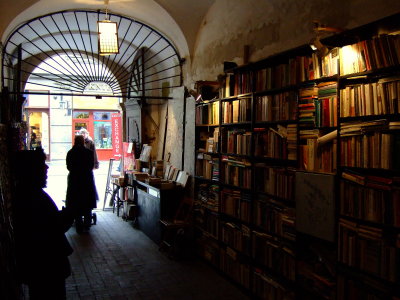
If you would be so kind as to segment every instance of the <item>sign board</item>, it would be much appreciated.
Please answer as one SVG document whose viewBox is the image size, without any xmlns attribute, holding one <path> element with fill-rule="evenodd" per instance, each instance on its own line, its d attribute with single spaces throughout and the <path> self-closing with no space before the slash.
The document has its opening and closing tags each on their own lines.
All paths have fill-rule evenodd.
<svg viewBox="0 0 400 300">
<path fill-rule="evenodd" d="M 123 150 L 122 147 L 122 118 L 120 113 L 114 113 L 111 115 L 112 125 L 112 137 L 113 153 L 113 157 L 117 160 L 121 159 Z"/>
</svg>

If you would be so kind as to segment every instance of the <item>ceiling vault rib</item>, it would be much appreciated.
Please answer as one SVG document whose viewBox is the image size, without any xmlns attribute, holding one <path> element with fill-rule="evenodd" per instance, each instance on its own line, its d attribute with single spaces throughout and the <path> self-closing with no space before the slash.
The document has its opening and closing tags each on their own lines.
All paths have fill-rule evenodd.
<svg viewBox="0 0 400 300">
<path fill-rule="evenodd" d="M 82 31 L 80 25 L 80 23 L 77 18 L 76 12 L 74 12 L 74 15 L 75 19 L 78 29 L 83 46 L 84 50 L 84 55 L 85 53 L 86 59 L 89 62 L 90 62 L 89 60 L 88 51 L 86 47 L 86 45 L 85 41 L 83 37 Z M 91 64 L 89 63 L 89 73 L 91 75 L 92 81 L 96 81 L 96 80 L 95 71 L 94 73 Z M 89 35 L 88 33 L 90 40 L 90 32 Z M 82 59 L 84 59 L 83 57 L 82 55 Z M 86 63 L 85 65 L 87 65 Z"/>
<path fill-rule="evenodd" d="M 59 42 L 55 37 L 49 30 L 45 25 L 41 19 L 39 19 L 39 20 L 43 26 L 47 31 L 53 39 L 57 44 L 62 51 L 63 51 L 66 56 L 68 56 L 68 54 L 64 48 L 63 48 Z M 79 73 L 74 68 L 70 66 L 68 62 L 66 62 L 63 58 L 63 60 L 71 69 L 75 74 L 77 76 L 79 76 Z M 76 67 L 77 67 L 73 60 L 71 61 L 75 66 Z M 55 21 L 52 18 L 53 22 Z M 54 50 L 53 50 L 54 52 L 56 51 Z M 61 59 L 61 56 L 60 57 Z"/>
<path fill-rule="evenodd" d="M 21 82 L 34 84 L 35 85 L 44 86 L 52 88 L 59 88 L 51 85 L 41 83 L 33 82 L 32 82 L 28 80 L 21 80 Z M 71 88 L 69 89 L 77 92 L 81 92 L 81 90 L 79 89 L 73 89 Z M 13 78 L 5 77 L 5 79 L 11 80 L 12 81 L 16 79 Z M 37 77 L 41 77 L 40 75 Z"/>
<path fill-rule="evenodd" d="M 78 59 L 76 56 L 75 52 L 66 38 L 64 34 L 61 35 L 68 46 L 71 52 L 74 56 L 74 57 L 78 64 L 79 64 L 80 68 L 78 67 L 74 61 L 74 60 L 71 60 L 75 67 L 80 70 L 84 71 L 83 68 Z M 53 17 L 53 15 L 50 16 L 54 24 L 57 28 L 59 32 L 62 32 L 58 25 L 55 21 Z M 68 57 L 69 56 L 67 53 L 67 52 L 64 48 L 64 51 Z M 61 45 L 60 47 L 62 48 Z M 76 71 L 75 69 L 74 71 Z"/>
<path fill-rule="evenodd" d="M 96 69 L 95 65 L 94 55 L 95 57 L 94 53 L 92 41 L 92 37 L 90 27 L 89 17 L 87 12 L 85 12 L 87 24 L 88 31 L 88 35 L 90 43 L 91 52 L 91 56 L 93 64 L 93 68 Z M 96 75 L 96 71 L 95 69 L 95 73 Z M 100 65 L 98 64 L 97 64 L 98 66 Z M 98 71 L 97 74 L 99 73 Z M 97 77 L 98 79 L 98 76 Z"/>
<path fill-rule="evenodd" d="M 136 48 L 126 60 L 125 60 L 124 64 L 120 65 L 122 66 L 126 64 L 125 63 L 126 62 L 137 53 L 138 49 L 140 49 L 142 45 L 144 42 L 145 41 L 146 41 L 148 37 L 151 33 L 151 31 L 144 39 Z M 120 68 L 116 71 L 119 71 L 114 73 L 117 74 L 114 76 L 118 77 L 120 72 L 124 70 L 121 66 Z M 127 69 L 129 69 L 132 64 L 130 66 L 129 64 Z"/>
<path fill-rule="evenodd" d="M 98 10 L 66 10 L 52 13 L 34 18 L 19 26 L 7 39 L 3 47 L 2 66 L 2 79 L 3 86 L 10 87 L 10 92 L 17 94 L 16 87 L 21 86 L 27 90 L 27 95 L 31 91 L 49 90 L 46 94 L 60 94 L 70 95 L 77 94 L 86 95 L 90 83 L 97 82 L 108 85 L 102 92 L 107 90 L 115 97 L 130 97 L 157 98 L 157 93 L 150 92 L 162 90 L 166 81 L 168 88 L 182 86 L 182 68 L 179 54 L 173 45 L 164 35 L 147 25 L 133 19 L 114 14 L 109 14 L 109 20 L 117 22 L 118 28 L 118 41 L 120 52 L 109 56 L 101 56 L 98 52 L 96 21 L 103 19 L 105 13 Z M 18 47 L 24 56 L 17 56 Z M 14 76 L 19 72 L 23 74 L 21 78 Z M 178 85 L 178 76 L 181 80 Z"/>
<path fill-rule="evenodd" d="M 31 53 L 25 49 L 21 47 L 21 50 L 26 52 L 30 55 L 35 58 L 39 61 L 43 61 L 35 55 Z M 24 63 L 32 66 L 34 67 L 37 65 L 27 62 L 28 61 L 24 61 Z M 73 80 L 69 82 L 73 83 L 73 84 L 78 86 L 80 85 L 75 82 L 77 80 Z M 11 54 L 7 53 L 7 55 L 16 59 L 17 59 L 17 57 Z M 45 72 L 50 73 L 50 72 L 38 66 L 37 67 Z M 53 75 L 58 77 L 61 79 L 65 79 L 59 75 L 55 73 Z M 42 62 L 51 67 L 55 69 L 55 68 L 48 63 L 44 61 Z M 31 74 L 31 73 L 24 70 L 22 70 L 20 71 L 26 73 Z"/>
<path fill-rule="evenodd" d="M 89 61 L 88 54 L 87 56 L 88 51 L 87 50 L 85 40 L 84 42 L 82 31 L 79 23 L 80 23 L 77 18 L 76 13 L 75 11 L 74 14 L 75 19 L 78 29 L 79 33 L 82 43 L 84 49 L 84 53 L 86 57 L 87 61 Z M 88 71 L 90 75 L 90 78 L 92 78 L 92 81 L 95 81 L 95 77 L 93 72 L 92 74 L 92 67 L 89 62 L 89 69 Z M 84 59 L 84 58 L 81 54 L 82 59 Z M 86 63 L 85 66 L 87 65 Z"/>
<path fill-rule="evenodd" d="M 124 52 L 120 57 L 115 65 L 114 64 L 110 70 L 114 75 L 115 73 L 115 67 L 116 65 L 120 65 L 121 63 L 122 58 L 124 58 L 129 48 L 130 47 L 127 47 Z M 138 30 L 135 34 L 133 38 L 129 43 L 129 44 L 134 45 L 134 41 L 143 27 L 142 23 Z M 130 57 L 121 65 L 125 65 L 125 63 L 129 60 L 131 56 Z M 130 27 L 129 27 L 125 33 L 125 35 L 127 34 Z"/>
<path fill-rule="evenodd" d="M 50 59 L 55 62 L 55 63 L 61 67 L 63 66 L 58 62 L 52 56 L 48 54 L 48 52 L 44 50 L 40 47 L 33 43 L 24 35 L 20 32 L 18 33 L 30 44 L 31 44 Z M 50 64 L 47 63 L 48 66 L 58 71 L 57 68 L 56 68 Z M 40 61 L 44 61 L 42 59 L 35 55 L 33 56 Z M 22 50 L 30 54 L 31 55 L 27 50 L 22 47 L 21 48 Z"/>
<path fill-rule="evenodd" d="M 78 52 L 80 57 L 82 57 L 82 55 L 79 48 L 77 44 L 70 28 L 67 21 L 66 20 L 64 14 L 61 14 L 64 20 L 65 24 L 66 25 L 72 39 Z M 83 64 L 86 70 L 86 75 L 90 78 L 88 70 L 86 65 L 84 64 Z M 77 61 L 81 66 L 81 64 L 80 60 L 76 57 L 75 51 L 73 51 L 73 53 Z M 83 66 L 82 69 L 83 71 Z"/>
</svg>

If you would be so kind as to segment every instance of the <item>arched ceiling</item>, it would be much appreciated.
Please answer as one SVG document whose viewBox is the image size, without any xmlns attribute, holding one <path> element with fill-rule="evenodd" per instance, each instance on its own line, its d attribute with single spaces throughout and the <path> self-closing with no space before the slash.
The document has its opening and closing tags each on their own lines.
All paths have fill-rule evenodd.
<svg viewBox="0 0 400 300">
<path fill-rule="evenodd" d="M 7 86 L 15 86 L 14 82 L 20 81 L 24 86 L 29 83 L 45 90 L 65 90 L 72 94 L 82 94 L 89 84 L 95 82 L 104 82 L 110 86 L 115 96 L 126 98 L 137 96 L 149 96 L 160 95 L 163 88 L 180 86 L 182 81 L 180 56 L 170 41 L 157 31 L 144 24 L 126 17 L 94 11 L 82 11 L 71 10 L 53 13 L 36 18 L 21 25 L 10 35 L 3 46 L 3 79 L 11 83 Z M 118 24 L 119 53 L 100 57 L 97 42 L 97 21 L 108 19 Z M 19 74 L 18 79 L 12 74 Z"/>
<path fill-rule="evenodd" d="M 109 0 L 108 8 L 111 13 L 118 14 L 138 20 L 149 25 L 160 32 L 172 41 L 183 58 L 189 59 L 193 52 L 198 32 L 204 17 L 215 0 L 117 0 Z M 105 10 L 104 0 L 0 0 L 0 11 L 4 12 L 0 19 L 0 34 L 2 43 L 14 29 L 24 22 L 42 15 L 64 10 L 76 9 Z"/>
</svg>

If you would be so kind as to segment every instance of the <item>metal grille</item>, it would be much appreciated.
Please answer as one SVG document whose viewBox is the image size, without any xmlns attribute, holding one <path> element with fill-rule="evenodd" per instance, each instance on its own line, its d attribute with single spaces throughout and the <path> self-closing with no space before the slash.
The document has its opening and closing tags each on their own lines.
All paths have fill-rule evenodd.
<svg viewBox="0 0 400 300">
<path fill-rule="evenodd" d="M 171 42 L 158 32 L 147 25 L 125 17 L 108 13 L 109 19 L 118 23 L 118 38 L 120 49 L 118 54 L 106 56 L 98 55 L 97 22 L 106 18 L 106 14 L 99 11 L 62 11 L 35 18 L 25 23 L 16 29 L 7 40 L 3 49 L 3 59 L 2 63 L 3 85 L 15 92 L 21 92 L 28 83 L 37 89 L 74 95 L 83 93 L 86 88 L 93 82 L 102 82 L 107 84 L 111 87 L 112 95 L 125 98 L 161 96 L 163 89 L 182 86 L 182 77 L 181 58 Z"/>
</svg>

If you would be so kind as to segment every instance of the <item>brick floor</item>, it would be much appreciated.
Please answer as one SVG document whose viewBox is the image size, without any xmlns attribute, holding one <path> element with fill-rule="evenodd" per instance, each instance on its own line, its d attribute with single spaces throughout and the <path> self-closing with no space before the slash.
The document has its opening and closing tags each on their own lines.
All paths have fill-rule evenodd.
<svg viewBox="0 0 400 300">
<path fill-rule="evenodd" d="M 131 299 L 144 299 L 148 300 L 165 299 L 205 300 L 210 299 L 248 299 L 238 288 L 208 265 L 196 258 L 177 260 L 168 258 L 165 253 L 160 252 L 157 245 L 139 230 L 134 228 L 131 221 L 126 222 L 108 210 L 96 210 L 97 222 L 87 234 L 77 234 L 74 227 L 69 230 L 67 235 L 74 249 L 74 253 L 70 257 L 72 268 L 72 276 L 67 279 L 67 292 L 68 300 L 79 299 L 110 299 L 114 300 Z"/>
</svg>

